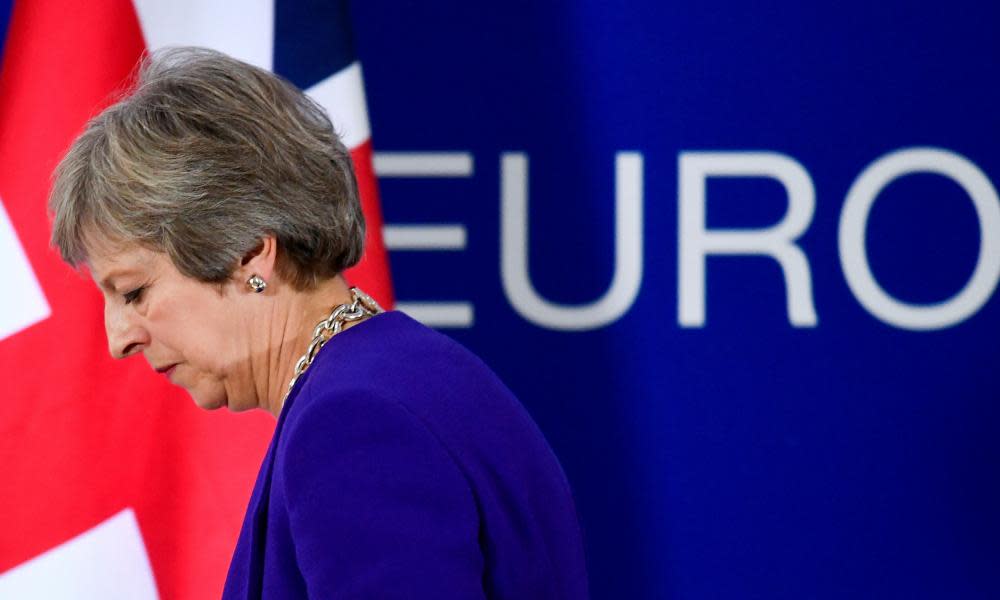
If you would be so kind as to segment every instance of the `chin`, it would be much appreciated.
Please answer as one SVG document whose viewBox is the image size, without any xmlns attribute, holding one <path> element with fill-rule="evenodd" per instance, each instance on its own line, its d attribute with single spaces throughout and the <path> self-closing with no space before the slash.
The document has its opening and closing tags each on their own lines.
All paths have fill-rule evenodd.
<svg viewBox="0 0 1000 600">
<path fill-rule="evenodd" d="M 228 399 L 225 394 L 209 393 L 195 389 L 190 389 L 188 392 L 196 406 L 204 410 L 216 410 L 228 406 Z"/>
<path fill-rule="evenodd" d="M 225 400 L 213 400 L 207 401 L 192 395 L 192 398 L 196 406 L 201 409 L 209 411 L 214 411 L 226 406 Z"/>
</svg>

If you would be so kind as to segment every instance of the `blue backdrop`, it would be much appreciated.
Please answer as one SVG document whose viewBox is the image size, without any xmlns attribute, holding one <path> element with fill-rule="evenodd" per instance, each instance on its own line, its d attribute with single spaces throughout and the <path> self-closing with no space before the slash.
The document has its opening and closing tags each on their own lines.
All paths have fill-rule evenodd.
<svg viewBox="0 0 1000 600">
<path fill-rule="evenodd" d="M 1000 307 L 992 286 L 965 318 L 931 330 L 915 330 L 870 313 L 849 286 L 838 248 L 838 227 L 849 190 L 863 171 L 889 152 L 926 146 L 944 149 L 976 165 L 995 184 L 999 180 L 1000 46 L 996 3 L 841 2 L 831 6 L 789 1 L 760 3 L 566 2 L 485 4 L 453 2 L 354 3 L 353 14 L 377 152 L 468 152 L 473 169 L 462 177 L 387 177 L 381 181 L 385 218 L 389 225 L 443 223 L 462 225 L 468 240 L 447 251 L 395 250 L 390 254 L 398 296 L 404 302 L 466 302 L 474 312 L 471 326 L 446 329 L 493 366 L 528 407 L 556 451 L 573 485 L 585 534 L 594 598 L 1000 598 L 1000 503 L 997 366 Z M 679 162 L 682 152 L 777 152 L 803 167 L 815 190 L 815 208 L 806 231 L 794 242 L 808 261 L 815 326 L 793 326 L 786 303 L 787 277 L 772 256 L 708 256 L 703 326 L 682 325 L 679 315 Z M 879 189 L 863 235 L 870 269 L 886 295 L 926 308 L 953 298 L 971 279 L 983 241 L 970 190 L 943 174 L 912 171 Z M 507 152 L 528 161 L 529 274 L 537 294 L 556 304 L 592 303 L 607 291 L 615 266 L 615 157 L 622 151 L 642 157 L 641 284 L 633 304 L 605 325 L 574 332 L 534 323 L 517 311 L 501 283 L 501 161 Z M 706 228 L 758 230 L 782 221 L 792 205 L 785 185 L 773 177 L 714 177 L 705 184 Z"/>
</svg>

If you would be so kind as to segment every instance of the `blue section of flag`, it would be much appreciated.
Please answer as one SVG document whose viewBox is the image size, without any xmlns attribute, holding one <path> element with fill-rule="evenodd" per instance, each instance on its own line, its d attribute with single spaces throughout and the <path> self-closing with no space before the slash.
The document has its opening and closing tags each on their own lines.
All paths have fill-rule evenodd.
<svg viewBox="0 0 1000 600">
<path fill-rule="evenodd" d="M 274 71 L 301 88 L 306 89 L 346 67 L 356 59 L 348 6 L 346 1 L 323 2 L 316 0 L 301 1 L 276 0 L 275 7 Z"/>
<path fill-rule="evenodd" d="M 6 34 L 12 7 L 12 0 L 0 0 L 0 59 L 2 59 L 3 53 L 3 49 L 5 45 Z"/>
</svg>

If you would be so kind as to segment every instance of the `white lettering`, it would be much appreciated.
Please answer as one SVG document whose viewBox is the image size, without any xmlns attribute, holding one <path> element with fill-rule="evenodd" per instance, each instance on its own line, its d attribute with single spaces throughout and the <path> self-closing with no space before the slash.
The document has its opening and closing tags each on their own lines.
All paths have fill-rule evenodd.
<svg viewBox="0 0 1000 600">
<path fill-rule="evenodd" d="M 382 178 L 472 178 L 474 171 L 474 163 L 472 155 L 466 152 L 380 152 L 373 155 L 373 164 L 376 175 Z M 383 228 L 384 243 L 389 251 L 463 251 L 467 244 L 467 232 L 464 225 L 458 224 L 390 225 L 386 223 Z M 442 328 L 471 328 L 474 323 L 474 307 L 472 303 L 461 301 L 417 302 L 398 300 L 395 307 L 428 326 Z"/>
<path fill-rule="evenodd" d="M 611 283 L 606 293 L 594 302 L 576 306 L 553 303 L 540 296 L 534 288 L 528 273 L 528 157 L 521 153 L 504 153 L 501 157 L 501 274 L 504 291 L 515 310 L 527 320 L 537 325 L 558 330 L 581 331 L 602 327 L 620 318 L 633 304 L 641 284 L 643 263 L 643 156 L 636 152 L 620 152 L 616 154 L 615 209 L 615 265 Z"/>
<path fill-rule="evenodd" d="M 806 170 L 792 158 L 772 152 L 684 152 L 679 155 L 679 227 L 678 322 L 685 327 L 704 327 L 706 298 L 705 265 L 707 255 L 768 255 L 778 262 L 785 278 L 787 309 L 791 324 L 798 327 L 815 327 L 818 321 L 813 302 L 810 270 L 807 258 L 795 242 L 810 225 L 815 207 L 814 187 Z M 708 230 L 706 224 L 706 181 L 708 177 L 768 177 L 778 180 L 786 189 L 788 196 L 788 210 L 780 222 L 765 229 Z"/>
<path fill-rule="evenodd" d="M 473 176 L 474 164 L 472 154 L 465 152 L 375 152 L 373 158 L 374 170 L 379 177 L 432 177 L 436 178 L 449 177 L 455 177 L 464 178 Z"/>
<path fill-rule="evenodd" d="M 857 178 L 848 192 L 841 215 L 838 240 L 841 265 L 850 288 L 862 306 L 878 319 L 897 327 L 913 330 L 933 330 L 952 326 L 971 316 L 989 300 L 1000 279 L 1000 200 L 995 189 L 986 176 L 978 167 L 962 156 L 946 150 L 933 148 L 911 148 L 890 153 L 873 162 Z M 905 175 L 920 172 L 934 173 L 953 179 L 969 194 L 975 208 L 980 228 L 980 248 L 974 272 L 965 287 L 947 301 L 926 305 L 909 304 L 893 298 L 876 281 L 869 265 L 865 241 L 868 216 L 880 191 L 894 180 Z"/>
</svg>

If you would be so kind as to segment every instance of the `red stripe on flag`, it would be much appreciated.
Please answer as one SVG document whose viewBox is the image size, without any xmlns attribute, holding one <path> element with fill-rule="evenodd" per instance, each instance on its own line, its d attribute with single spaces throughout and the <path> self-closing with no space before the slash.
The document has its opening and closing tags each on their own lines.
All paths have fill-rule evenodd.
<svg viewBox="0 0 1000 600">
<path fill-rule="evenodd" d="M 374 173 L 372 142 L 368 140 L 350 151 L 355 167 L 362 206 L 366 220 L 366 247 L 365 254 L 359 264 L 344 274 L 352 285 L 358 286 L 374 297 L 387 310 L 395 304 L 387 253 L 384 243 L 382 231 L 383 222 L 378 193 L 377 179 Z"/>
</svg>

